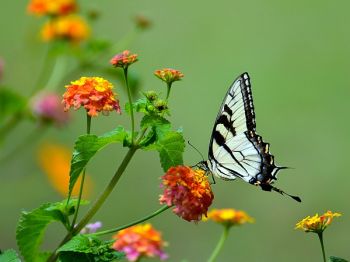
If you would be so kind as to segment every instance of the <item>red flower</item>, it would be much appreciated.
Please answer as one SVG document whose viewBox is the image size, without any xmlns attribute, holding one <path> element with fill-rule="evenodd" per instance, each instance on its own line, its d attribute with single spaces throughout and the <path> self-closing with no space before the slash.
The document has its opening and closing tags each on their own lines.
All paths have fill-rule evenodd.
<svg viewBox="0 0 350 262">
<path fill-rule="evenodd" d="M 30 13 L 38 15 L 65 15 L 76 11 L 77 7 L 76 1 L 74 0 L 31 0 L 27 8 L 29 13 Z"/>
<path fill-rule="evenodd" d="M 126 50 L 121 53 L 115 55 L 110 61 L 111 64 L 116 67 L 126 68 L 130 65 L 134 63 L 138 60 L 137 58 L 137 54 L 130 54 L 130 51 Z"/>
<path fill-rule="evenodd" d="M 162 186 L 164 189 L 163 195 L 160 196 L 160 203 L 170 206 L 175 205 L 173 212 L 187 221 L 200 221 L 203 215 L 207 215 L 208 208 L 211 204 L 214 197 L 207 176 L 205 175 L 205 171 L 198 169 L 194 170 L 187 166 L 178 166 L 174 167 L 171 167 L 162 178 Z"/>
<path fill-rule="evenodd" d="M 180 79 L 184 77 L 184 74 L 177 70 L 169 68 L 163 68 L 165 69 L 157 70 L 154 73 L 155 77 L 156 76 L 160 79 L 168 84 L 171 84 L 172 82 L 182 80 Z"/>
<path fill-rule="evenodd" d="M 131 261 L 138 261 L 142 257 L 154 257 L 158 256 L 162 260 L 167 259 L 168 255 L 162 250 L 166 244 L 161 237 L 161 233 L 154 229 L 151 224 L 146 224 L 142 225 L 138 225 L 130 227 L 120 231 L 112 237 L 116 240 L 113 246 L 114 249 L 125 253 L 128 260 Z"/>
<path fill-rule="evenodd" d="M 74 107 L 74 109 L 78 109 L 82 105 L 86 110 L 88 115 L 93 116 L 97 116 L 99 111 L 106 112 L 115 110 L 118 113 L 120 113 L 119 101 L 115 98 L 116 94 L 112 91 L 113 85 L 108 81 L 102 78 L 98 77 L 81 77 L 80 79 L 75 81 L 71 82 L 71 84 L 66 86 L 67 89 L 63 96 L 63 100 L 64 108 L 67 111 L 70 107 Z"/>
</svg>

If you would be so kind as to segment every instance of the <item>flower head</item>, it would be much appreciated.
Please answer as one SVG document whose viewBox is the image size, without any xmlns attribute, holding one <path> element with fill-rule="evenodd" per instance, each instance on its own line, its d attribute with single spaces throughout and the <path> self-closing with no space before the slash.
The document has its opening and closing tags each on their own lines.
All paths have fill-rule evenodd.
<svg viewBox="0 0 350 262">
<path fill-rule="evenodd" d="M 108 81 L 102 78 L 98 77 L 81 77 L 80 79 L 75 81 L 71 82 L 71 84 L 66 86 L 67 89 L 63 96 L 63 100 L 64 108 L 67 111 L 70 107 L 74 107 L 74 109 L 78 109 L 82 105 L 86 110 L 88 115 L 93 116 L 97 116 L 99 112 L 103 112 L 114 111 L 114 110 L 118 113 L 120 113 L 119 101 L 115 98 L 116 94 L 112 91 L 113 85 Z"/>
<path fill-rule="evenodd" d="M 70 13 L 75 12 L 77 9 L 77 5 L 75 0 L 31 0 L 27 8 L 29 13 L 30 13 L 41 16 L 42 15 L 50 15 L 54 16 L 59 15 L 66 15 Z"/>
<path fill-rule="evenodd" d="M 246 223 L 253 223 L 254 219 L 247 214 L 247 213 L 243 211 L 237 210 L 230 208 L 226 208 L 228 209 L 215 209 L 211 210 L 208 214 L 208 220 L 213 220 L 213 221 L 228 227 L 245 224 Z"/>
<path fill-rule="evenodd" d="M 162 250 L 167 243 L 162 240 L 161 233 L 153 228 L 151 224 L 144 224 L 130 227 L 120 231 L 112 237 L 116 240 L 113 245 L 114 249 L 125 253 L 128 261 L 136 261 L 143 257 L 154 257 L 158 256 L 162 260 L 168 259 L 168 255 Z"/>
<path fill-rule="evenodd" d="M 85 226 L 80 232 L 82 234 L 88 234 L 95 233 L 98 229 L 102 227 L 102 223 L 99 221 L 94 222 L 96 223 L 90 223 Z"/>
<path fill-rule="evenodd" d="M 111 64 L 116 67 L 126 68 L 130 65 L 134 63 L 138 60 L 137 57 L 139 55 L 135 54 L 130 54 L 130 50 L 126 50 L 121 53 L 115 55 L 110 61 Z"/>
<path fill-rule="evenodd" d="M 60 16 L 47 22 L 44 26 L 41 32 L 42 39 L 46 41 L 59 40 L 67 40 L 73 42 L 78 42 L 86 39 L 89 35 L 90 30 L 87 24 L 80 16 L 76 15 L 69 15 L 67 16 Z"/>
<path fill-rule="evenodd" d="M 170 206 L 175 205 L 173 212 L 187 221 L 197 221 L 201 220 L 203 214 L 206 216 L 208 208 L 211 204 L 214 197 L 208 179 L 203 170 L 199 169 L 194 170 L 187 166 L 178 166 L 174 167 L 171 167 L 162 178 L 162 186 L 164 189 L 163 195 L 160 196 L 160 203 Z"/>
<path fill-rule="evenodd" d="M 169 85 L 173 83 L 171 82 L 182 80 L 180 79 L 184 77 L 184 74 L 177 70 L 169 68 L 163 68 L 165 69 L 157 70 L 154 73 L 155 77 L 156 76 L 160 79 L 165 82 Z"/>
<path fill-rule="evenodd" d="M 297 223 L 295 229 L 301 229 L 307 232 L 322 233 L 331 223 L 334 217 L 338 217 L 342 215 L 339 213 L 334 213 L 331 211 L 327 211 L 327 212 L 320 216 L 317 214 L 312 217 L 308 216 Z"/>
<path fill-rule="evenodd" d="M 69 113 L 64 112 L 64 108 L 61 102 L 60 96 L 54 93 L 40 93 L 35 96 L 31 104 L 31 108 L 34 115 L 42 121 L 56 124 L 57 126 L 61 126 L 67 123 L 69 119 Z"/>
</svg>

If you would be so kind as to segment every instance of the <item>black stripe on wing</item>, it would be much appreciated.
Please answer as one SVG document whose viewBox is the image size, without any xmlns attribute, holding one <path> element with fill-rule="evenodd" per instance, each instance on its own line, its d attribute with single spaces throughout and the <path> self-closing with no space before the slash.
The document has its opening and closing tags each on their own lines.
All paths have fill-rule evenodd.
<svg viewBox="0 0 350 262">
<path fill-rule="evenodd" d="M 224 145 L 228 136 L 233 137 L 237 135 L 237 132 L 242 133 L 246 131 L 255 131 L 256 125 L 254 108 L 250 80 L 248 73 L 243 73 L 233 82 L 226 94 L 219 111 L 215 121 L 210 142 L 208 155 L 210 159 L 214 158 L 213 149 L 213 144 L 214 140 L 220 146 Z M 219 126 L 223 126 L 225 128 L 219 128 Z M 225 148 L 226 151 L 231 151 L 226 148 Z M 243 117 L 244 123 L 241 122 Z M 220 132 L 220 136 L 216 133 Z M 237 160 L 236 162 L 241 165 Z M 224 138 L 223 142 L 221 138 Z"/>
</svg>

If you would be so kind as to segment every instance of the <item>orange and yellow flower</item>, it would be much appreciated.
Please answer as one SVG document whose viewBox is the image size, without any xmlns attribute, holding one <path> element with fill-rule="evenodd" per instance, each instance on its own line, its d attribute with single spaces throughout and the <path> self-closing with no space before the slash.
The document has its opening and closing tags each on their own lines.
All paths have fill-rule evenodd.
<svg viewBox="0 0 350 262">
<path fill-rule="evenodd" d="M 163 68 L 165 69 L 157 70 L 154 73 L 155 77 L 156 76 L 160 79 L 168 84 L 171 84 L 172 82 L 182 80 L 180 79 L 184 77 L 184 74 L 177 70 L 169 68 Z"/>
<path fill-rule="evenodd" d="M 139 55 L 135 54 L 131 54 L 129 50 L 126 50 L 121 53 L 115 55 L 110 61 L 111 64 L 116 67 L 126 68 L 130 65 L 138 61 L 137 56 Z"/>
<path fill-rule="evenodd" d="M 171 167 L 163 177 L 162 175 L 162 183 L 161 185 L 164 189 L 163 193 L 160 197 L 160 203 L 170 206 L 175 205 L 173 212 L 187 221 L 197 221 L 201 220 L 202 216 L 207 214 L 208 209 L 212 202 L 214 197 L 208 179 L 203 170 L 199 169 L 193 169 L 187 166 L 178 166 L 174 167 Z"/>
<path fill-rule="evenodd" d="M 70 165 L 72 153 L 69 149 L 62 145 L 54 143 L 48 143 L 43 145 L 39 148 L 38 155 L 38 161 L 41 168 L 46 175 L 50 183 L 56 191 L 66 198 L 68 192 Z M 86 174 L 84 185 L 84 197 L 88 196 L 91 191 L 92 185 L 92 181 L 90 176 Z M 72 196 L 78 196 L 80 187 L 81 180 L 81 176 L 80 176 L 72 191 Z"/>
<path fill-rule="evenodd" d="M 78 42 L 87 39 L 90 33 L 90 29 L 84 19 L 77 15 L 69 15 L 65 16 L 60 16 L 49 21 L 45 24 L 41 32 L 42 39 L 46 41 L 59 40 L 67 40 L 73 42 Z"/>
<path fill-rule="evenodd" d="M 59 15 L 66 15 L 70 13 L 75 12 L 77 9 L 77 4 L 75 0 L 31 0 L 27 7 L 28 12 L 39 16 L 44 15 L 58 16 Z"/>
<path fill-rule="evenodd" d="M 153 228 L 151 224 L 144 224 L 130 227 L 120 231 L 112 237 L 116 240 L 113 245 L 114 249 L 125 253 L 128 261 L 137 261 L 143 257 L 158 257 L 162 260 L 168 259 L 168 255 L 162 249 L 168 244 L 162 240 L 161 233 Z"/>
<path fill-rule="evenodd" d="M 305 231 L 306 232 L 312 232 L 320 234 L 321 233 L 332 223 L 334 217 L 338 217 L 342 214 L 334 212 L 336 213 L 334 213 L 331 211 L 327 211 L 327 212 L 320 216 L 317 214 L 313 216 L 312 217 L 308 216 L 297 223 L 295 229 L 300 229 Z"/>
<path fill-rule="evenodd" d="M 99 112 L 107 113 L 110 111 L 115 111 L 119 114 L 121 112 L 119 102 L 115 97 L 117 96 L 113 91 L 113 85 L 108 81 L 102 78 L 98 77 L 81 77 L 80 79 L 75 81 L 71 82 L 71 84 L 66 86 L 66 91 L 63 95 L 63 100 L 64 108 L 67 112 L 71 106 L 76 110 L 82 106 L 86 109 L 88 115 L 93 116 L 97 116 Z"/>
<path fill-rule="evenodd" d="M 211 220 L 218 223 L 228 227 L 245 224 L 246 223 L 253 223 L 254 219 L 247 214 L 246 212 L 229 208 L 225 208 L 227 209 L 215 209 L 211 210 L 208 214 L 207 220 Z"/>
</svg>

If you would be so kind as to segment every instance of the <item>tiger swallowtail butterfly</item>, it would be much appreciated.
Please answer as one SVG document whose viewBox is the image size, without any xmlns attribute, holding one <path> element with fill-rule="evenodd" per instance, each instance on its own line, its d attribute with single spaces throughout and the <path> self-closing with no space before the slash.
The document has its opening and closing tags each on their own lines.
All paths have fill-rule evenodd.
<svg viewBox="0 0 350 262">
<path fill-rule="evenodd" d="M 265 143 L 262 139 L 256 132 L 256 123 L 249 73 L 242 73 L 233 83 L 230 87 L 224 99 L 215 121 L 209 146 L 208 159 L 197 164 L 197 166 L 225 180 L 232 180 L 239 178 L 250 184 L 260 186 L 263 191 L 275 191 L 289 196 L 300 203 L 301 201 L 300 197 L 290 195 L 272 185 L 277 178 L 277 172 L 287 167 L 276 166 L 274 162 L 274 157 L 270 152 L 270 148 L 269 143 Z"/>
</svg>

